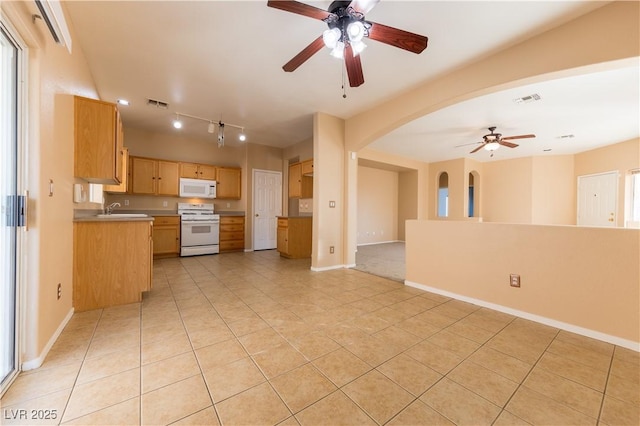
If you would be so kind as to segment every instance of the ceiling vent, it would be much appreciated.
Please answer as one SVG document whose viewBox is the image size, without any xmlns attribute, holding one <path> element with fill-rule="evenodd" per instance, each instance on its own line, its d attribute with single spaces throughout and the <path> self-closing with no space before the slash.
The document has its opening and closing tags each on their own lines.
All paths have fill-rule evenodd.
<svg viewBox="0 0 640 426">
<path fill-rule="evenodd" d="M 537 101 L 541 99 L 540 95 L 536 94 L 532 94 L 532 95 L 525 96 L 520 98 L 514 99 L 514 102 L 518 104 L 522 104 L 529 103 Z"/>
<path fill-rule="evenodd" d="M 147 105 L 161 109 L 168 109 L 168 103 L 165 102 L 152 99 L 147 99 Z"/>
<path fill-rule="evenodd" d="M 571 134 L 565 134 L 567 135 L 563 135 L 556 137 L 559 139 L 570 139 L 575 137 L 575 135 Z"/>
</svg>

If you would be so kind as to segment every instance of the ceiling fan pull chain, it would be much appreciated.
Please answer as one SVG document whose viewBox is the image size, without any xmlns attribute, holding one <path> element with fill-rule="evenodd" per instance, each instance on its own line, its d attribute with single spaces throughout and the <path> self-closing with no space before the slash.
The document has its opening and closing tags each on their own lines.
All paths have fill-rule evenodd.
<svg viewBox="0 0 640 426">
<path fill-rule="evenodd" d="M 344 62 L 341 63 L 342 75 L 342 86 L 343 94 L 342 96 L 345 100 L 347 96 L 346 94 L 345 79 L 346 68 L 344 64 Z"/>
</svg>

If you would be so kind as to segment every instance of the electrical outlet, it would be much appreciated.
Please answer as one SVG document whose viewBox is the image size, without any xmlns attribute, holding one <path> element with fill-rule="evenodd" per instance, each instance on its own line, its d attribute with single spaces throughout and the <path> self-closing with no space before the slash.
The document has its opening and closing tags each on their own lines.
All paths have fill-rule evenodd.
<svg viewBox="0 0 640 426">
<path fill-rule="evenodd" d="M 163 201 L 163 207 L 167 207 L 168 206 L 168 202 L 167 201 Z"/>
<path fill-rule="evenodd" d="M 126 199 L 124 201 L 124 206 L 129 206 L 129 201 L 130 200 Z"/>
<path fill-rule="evenodd" d="M 330 254 L 334 254 L 335 250 L 334 246 L 330 246 Z"/>
<path fill-rule="evenodd" d="M 334 201 L 329 201 L 329 207 L 331 208 L 335 208 L 336 206 L 336 202 Z"/>
<path fill-rule="evenodd" d="M 62 292 L 61 287 L 61 283 L 58 283 L 57 288 L 57 299 L 59 300 L 61 298 Z"/>
<path fill-rule="evenodd" d="M 231 203 L 226 203 L 226 207 L 229 208 L 231 207 Z"/>
<path fill-rule="evenodd" d="M 513 287 L 517 287 L 517 288 L 521 287 L 520 275 L 518 274 L 510 274 L 510 286 Z"/>
</svg>

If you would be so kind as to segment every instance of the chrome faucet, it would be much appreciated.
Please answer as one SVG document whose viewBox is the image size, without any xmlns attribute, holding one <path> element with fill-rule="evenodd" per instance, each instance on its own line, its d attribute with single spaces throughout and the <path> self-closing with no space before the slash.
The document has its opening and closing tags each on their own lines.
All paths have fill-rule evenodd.
<svg viewBox="0 0 640 426">
<path fill-rule="evenodd" d="M 108 215 L 112 214 L 113 209 L 116 207 L 121 207 L 121 204 L 117 202 L 113 202 L 115 203 L 112 203 L 105 208 L 105 213 Z"/>
</svg>

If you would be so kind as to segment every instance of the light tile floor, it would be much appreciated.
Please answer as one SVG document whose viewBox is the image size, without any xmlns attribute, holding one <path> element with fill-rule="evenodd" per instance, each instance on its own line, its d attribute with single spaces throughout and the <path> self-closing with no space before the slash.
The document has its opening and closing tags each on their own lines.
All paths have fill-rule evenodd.
<svg viewBox="0 0 640 426">
<path fill-rule="evenodd" d="M 75 314 L 50 352 L 41 368 L 21 374 L 2 400 L 2 424 L 179 424 L 276 425 L 457 424 L 638 425 L 640 421 L 640 356 L 636 352 L 409 287 L 353 269 L 311 273 L 309 260 L 283 260 L 273 251 L 159 260 L 154 265 L 154 286 L 141 303 Z M 34 417 L 47 415 L 56 419 L 41 420 Z"/>
</svg>

